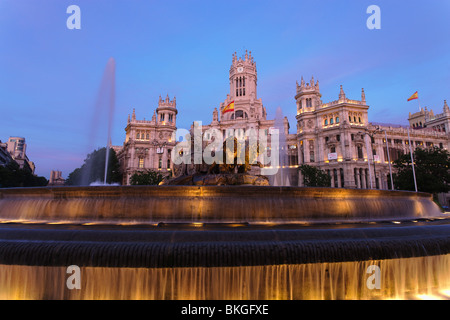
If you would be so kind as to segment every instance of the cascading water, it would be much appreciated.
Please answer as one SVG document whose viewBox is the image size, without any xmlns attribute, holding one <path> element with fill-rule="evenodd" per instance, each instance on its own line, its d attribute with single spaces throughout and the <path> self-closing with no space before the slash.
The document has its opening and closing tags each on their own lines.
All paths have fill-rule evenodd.
<svg viewBox="0 0 450 320">
<path fill-rule="evenodd" d="M 387 299 L 450 298 L 450 222 L 447 215 L 441 213 L 430 195 L 421 193 L 318 188 L 234 186 L 210 186 L 106 187 L 93 187 L 10 189 L 0 191 L 0 299 Z M 73 265 L 81 267 L 81 290 L 71 290 L 66 287 L 67 267 Z M 371 265 L 380 268 L 381 284 L 379 289 L 370 289 L 367 284 Z"/>
</svg>

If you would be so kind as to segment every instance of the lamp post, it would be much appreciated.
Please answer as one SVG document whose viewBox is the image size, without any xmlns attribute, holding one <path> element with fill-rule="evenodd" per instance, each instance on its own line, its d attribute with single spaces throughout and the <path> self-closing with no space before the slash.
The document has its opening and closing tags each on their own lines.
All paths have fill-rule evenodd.
<svg viewBox="0 0 450 320">
<path fill-rule="evenodd" d="M 391 190 L 394 190 L 394 186 L 393 181 L 392 171 L 390 157 L 388 142 L 386 129 L 385 131 L 384 129 L 385 136 L 385 140 L 387 153 L 388 158 L 389 168 L 391 184 Z"/>
</svg>

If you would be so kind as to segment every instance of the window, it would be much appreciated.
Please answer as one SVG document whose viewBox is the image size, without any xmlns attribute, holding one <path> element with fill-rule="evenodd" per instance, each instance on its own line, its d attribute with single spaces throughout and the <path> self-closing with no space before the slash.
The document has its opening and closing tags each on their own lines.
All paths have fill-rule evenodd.
<svg viewBox="0 0 450 320">
<path fill-rule="evenodd" d="M 146 140 L 149 140 L 150 138 L 150 136 L 148 132 L 146 135 Z"/>
<path fill-rule="evenodd" d="M 357 121 L 356 120 L 356 116 L 354 116 L 354 120 L 355 124 Z"/>
<path fill-rule="evenodd" d="M 357 149 L 358 159 L 361 159 L 359 160 L 363 159 L 363 151 L 361 146 L 358 146 Z"/>
<path fill-rule="evenodd" d="M 339 124 L 339 117 L 336 117 L 336 124 Z"/>
<path fill-rule="evenodd" d="M 335 153 L 336 151 L 335 145 L 334 147 L 333 145 L 330 149 L 331 154 L 332 153 Z"/>
<path fill-rule="evenodd" d="M 161 169 L 162 167 L 162 159 L 160 156 L 158 163 L 158 168 Z"/>
<path fill-rule="evenodd" d="M 143 157 L 139 157 L 139 163 L 138 167 L 140 168 L 144 168 L 144 158 Z"/>
<path fill-rule="evenodd" d="M 350 115 L 349 118 L 349 122 L 352 122 L 352 119 Z"/>
<path fill-rule="evenodd" d="M 169 119 L 168 120 L 169 122 L 173 122 L 173 114 L 169 114 Z"/>
<path fill-rule="evenodd" d="M 310 162 L 315 162 L 315 158 L 314 151 L 310 151 Z"/>
<path fill-rule="evenodd" d="M 141 139 L 140 138 L 140 132 L 137 132 L 136 137 L 137 140 Z"/>
<path fill-rule="evenodd" d="M 340 139 L 340 135 L 336 135 L 336 139 L 339 143 Z"/>
<path fill-rule="evenodd" d="M 354 134 L 351 134 L 351 139 L 353 142 L 354 138 Z"/>
<path fill-rule="evenodd" d="M 236 96 L 245 96 L 245 77 L 237 77 L 236 80 Z"/>
<path fill-rule="evenodd" d="M 359 123 L 363 122 L 361 121 L 361 117 L 358 117 Z"/>
<path fill-rule="evenodd" d="M 160 121 L 164 121 L 165 119 L 165 114 L 160 114 Z"/>
<path fill-rule="evenodd" d="M 334 123 L 334 119 L 332 118 L 330 118 L 330 125 L 333 125 Z"/>
<path fill-rule="evenodd" d="M 335 169 L 333 169 L 334 186 L 336 188 L 338 188 L 338 183 L 337 170 Z"/>
<path fill-rule="evenodd" d="M 324 122 L 324 126 L 327 126 L 328 124 L 328 119 L 325 119 Z"/>
<path fill-rule="evenodd" d="M 241 110 L 237 110 L 235 113 L 235 117 L 236 119 L 239 118 L 244 118 L 244 112 Z"/>
<path fill-rule="evenodd" d="M 167 168 L 170 169 L 170 159 L 168 159 L 167 162 Z"/>
</svg>

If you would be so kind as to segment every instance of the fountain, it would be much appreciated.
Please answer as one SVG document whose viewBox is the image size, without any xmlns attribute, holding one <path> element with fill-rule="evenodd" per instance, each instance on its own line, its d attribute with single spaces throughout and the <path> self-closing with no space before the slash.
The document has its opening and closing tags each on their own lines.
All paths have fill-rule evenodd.
<svg viewBox="0 0 450 320">
<path fill-rule="evenodd" d="M 416 298 L 420 295 L 447 295 L 450 284 L 450 219 L 441 213 L 429 194 L 372 190 L 254 186 L 165 186 L 79 187 L 0 189 L 0 299 L 299 299 L 355 299 Z M 81 290 L 71 290 L 66 287 L 67 267 L 75 264 L 81 268 Z M 367 269 L 372 266 L 380 267 L 381 289 L 369 289 Z"/>
<path fill-rule="evenodd" d="M 423 297 L 450 298 L 450 218 L 442 213 L 429 194 L 408 192 L 352 189 L 290 187 L 282 169 L 276 186 L 268 186 L 268 179 L 251 173 L 251 162 L 247 157 L 242 165 L 237 163 L 235 153 L 232 164 L 205 166 L 201 164 L 181 165 L 173 170 L 179 172 L 176 178 L 165 180 L 161 186 L 95 186 L 0 189 L 0 299 L 187 299 L 210 300 L 249 299 L 414 299 Z M 80 289 L 67 286 L 68 272 L 73 266 L 80 267 Z M 109 145 L 114 101 L 114 86 L 108 85 L 110 92 Z M 114 60 L 109 60 L 104 79 L 114 80 Z M 282 120 L 281 111 L 276 118 Z"/>
<path fill-rule="evenodd" d="M 91 125 L 91 131 L 89 135 L 89 140 L 91 144 L 96 142 L 97 130 L 99 126 L 99 120 L 102 111 L 106 112 L 108 121 L 107 122 L 107 133 L 105 163 L 105 167 L 103 181 L 98 180 L 94 182 L 97 185 L 102 183 L 107 185 L 107 181 L 108 163 L 111 144 L 111 133 L 114 113 L 115 105 L 115 58 L 110 58 L 107 63 L 104 71 L 97 99 L 95 104 L 92 124 Z M 82 185 L 90 185 L 91 182 L 92 162 L 87 162 L 85 170 L 83 172 Z M 88 150 L 90 153 L 94 145 L 90 145 Z"/>
<path fill-rule="evenodd" d="M 286 135 L 284 129 L 283 116 L 282 111 L 279 106 L 276 111 L 276 114 L 274 126 L 279 132 L 279 168 L 278 172 L 274 175 L 273 180 L 273 186 L 290 186 L 289 176 L 287 172 L 286 167 L 288 166 L 287 153 Z"/>
</svg>

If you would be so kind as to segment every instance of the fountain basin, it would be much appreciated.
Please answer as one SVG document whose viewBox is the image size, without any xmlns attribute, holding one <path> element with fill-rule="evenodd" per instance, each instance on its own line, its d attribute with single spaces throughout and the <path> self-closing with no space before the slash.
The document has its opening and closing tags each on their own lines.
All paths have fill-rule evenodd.
<svg viewBox="0 0 450 320">
<path fill-rule="evenodd" d="M 412 298 L 432 292 L 446 292 L 450 287 L 450 218 L 441 212 L 429 194 L 423 193 L 317 188 L 235 186 L 193 186 L 103 187 L 62 187 L 0 190 L 0 299 L 307 299 L 361 299 Z M 67 267 L 75 264 L 81 268 L 82 290 L 71 290 L 66 287 Z M 370 290 L 366 284 L 368 267 L 376 265 L 381 269 L 382 289 Z"/>
<path fill-rule="evenodd" d="M 430 193 L 396 192 L 376 190 L 253 186 L 149 186 L 138 187 L 132 186 L 114 187 L 69 187 L 14 189 L 0 189 L 0 218 L 14 220 L 77 221 L 143 222 L 147 223 L 174 222 L 239 222 L 288 222 L 292 223 L 328 221 L 374 221 L 379 220 L 442 217 L 443 215 L 437 205 L 433 202 Z"/>
</svg>

